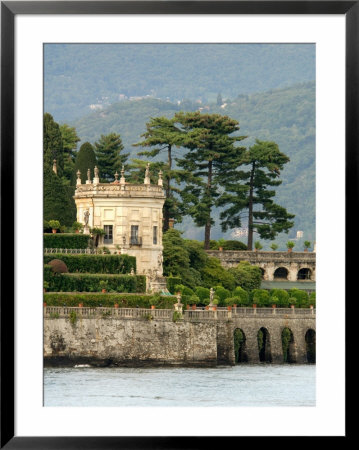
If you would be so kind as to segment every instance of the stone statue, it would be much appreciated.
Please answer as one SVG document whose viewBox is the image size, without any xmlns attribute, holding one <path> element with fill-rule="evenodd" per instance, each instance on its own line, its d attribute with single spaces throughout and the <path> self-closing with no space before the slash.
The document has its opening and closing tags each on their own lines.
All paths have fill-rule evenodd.
<svg viewBox="0 0 359 450">
<path fill-rule="evenodd" d="M 88 227 L 89 219 L 90 214 L 88 210 L 87 209 L 84 213 L 84 217 L 85 227 Z"/>
<path fill-rule="evenodd" d="M 99 170 L 96 165 L 94 168 L 94 174 L 95 178 L 98 178 L 99 176 Z"/>
<path fill-rule="evenodd" d="M 90 183 L 91 181 L 91 173 L 89 168 L 87 171 L 87 178 Z"/>
<path fill-rule="evenodd" d="M 214 298 L 214 289 L 212 288 L 210 288 L 210 302 L 212 305 Z"/>
<path fill-rule="evenodd" d="M 150 176 L 149 169 L 150 164 L 148 163 L 147 162 L 145 176 L 146 178 Z"/>
<path fill-rule="evenodd" d="M 181 294 L 179 291 L 176 295 L 177 301 L 179 306 L 181 303 Z"/>
<path fill-rule="evenodd" d="M 163 259 L 162 253 L 161 251 L 158 255 L 158 267 L 162 268 L 160 267 L 162 267 Z"/>
</svg>

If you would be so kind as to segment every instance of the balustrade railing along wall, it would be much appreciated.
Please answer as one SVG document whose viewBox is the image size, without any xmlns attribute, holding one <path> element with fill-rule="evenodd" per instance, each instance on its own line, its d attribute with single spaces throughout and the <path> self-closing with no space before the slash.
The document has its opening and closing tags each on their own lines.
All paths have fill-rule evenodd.
<svg viewBox="0 0 359 450">
<path fill-rule="evenodd" d="M 71 312 L 75 312 L 77 317 L 91 317 L 104 318 L 109 317 L 125 319 L 138 319 L 138 318 L 162 320 L 172 320 L 174 309 L 155 309 L 133 308 L 89 307 L 64 307 L 44 306 L 44 316 L 50 318 L 68 318 Z M 276 317 L 281 318 L 286 317 L 311 316 L 315 316 L 316 312 L 315 308 L 233 308 L 229 310 L 225 308 L 219 308 L 215 310 L 198 309 L 194 310 L 183 310 L 183 320 L 228 320 L 229 318 L 250 317 Z"/>
</svg>

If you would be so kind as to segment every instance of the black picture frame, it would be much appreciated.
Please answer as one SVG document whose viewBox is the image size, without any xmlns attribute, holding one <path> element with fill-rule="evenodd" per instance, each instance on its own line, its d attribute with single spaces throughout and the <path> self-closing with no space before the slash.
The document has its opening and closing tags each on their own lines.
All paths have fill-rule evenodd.
<svg viewBox="0 0 359 450">
<path fill-rule="evenodd" d="M 346 197 L 346 219 L 345 230 L 346 236 L 356 236 L 355 220 L 350 220 L 350 205 L 358 205 L 359 92 L 359 1 L 332 1 L 36 1 L 1 1 L 1 217 L 14 217 L 14 36 L 14 17 L 19 14 L 219 14 L 334 14 L 345 15 L 346 25 L 346 177 L 345 181 Z M 72 449 L 87 448 L 91 449 L 140 448 L 197 448 L 209 445 L 227 445 L 226 437 L 104 437 L 27 437 L 14 435 L 15 410 L 14 397 L 14 286 L 15 279 L 14 266 L 14 255 L 15 243 L 9 236 L 9 224 L 0 223 L 1 231 L 1 407 L 1 433 L 0 448 L 13 449 Z M 346 292 L 350 292 L 354 282 L 349 262 L 350 254 L 347 240 L 346 243 Z"/>
</svg>

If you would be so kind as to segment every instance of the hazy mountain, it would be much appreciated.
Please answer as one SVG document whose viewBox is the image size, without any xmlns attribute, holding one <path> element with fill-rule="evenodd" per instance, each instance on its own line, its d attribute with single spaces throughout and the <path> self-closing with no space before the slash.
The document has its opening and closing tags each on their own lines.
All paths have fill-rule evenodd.
<svg viewBox="0 0 359 450">
<path fill-rule="evenodd" d="M 111 104 L 127 97 L 148 95 L 176 102 L 183 99 L 200 100 L 205 102 L 215 101 L 219 92 L 224 97 L 235 97 L 240 94 L 249 94 L 292 85 L 299 82 L 311 81 L 315 79 L 315 45 L 311 44 L 45 44 L 44 55 L 44 101 L 45 111 L 49 111 L 57 121 L 67 121 L 81 117 L 95 108 L 104 108 Z"/>
</svg>

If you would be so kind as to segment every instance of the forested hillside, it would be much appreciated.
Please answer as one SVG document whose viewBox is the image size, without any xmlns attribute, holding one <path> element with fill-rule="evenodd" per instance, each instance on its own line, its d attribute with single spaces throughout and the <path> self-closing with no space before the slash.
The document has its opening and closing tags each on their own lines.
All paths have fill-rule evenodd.
<svg viewBox="0 0 359 450">
<path fill-rule="evenodd" d="M 283 183 L 277 190 L 276 201 L 287 208 L 288 212 L 295 214 L 295 225 L 288 235 L 282 235 L 277 241 L 284 250 L 284 243 L 290 238 L 294 237 L 297 230 L 304 230 L 304 238 L 311 241 L 315 240 L 315 83 L 311 82 L 263 93 L 248 95 L 240 95 L 233 99 L 226 99 L 206 105 L 188 101 L 178 105 L 167 101 L 149 98 L 135 101 L 122 101 L 86 116 L 79 120 L 67 123 L 75 127 L 82 142 L 88 141 L 94 143 L 103 134 L 114 132 L 120 134 L 126 151 L 131 153 L 132 158 L 142 149 L 131 146 L 140 140 L 140 136 L 145 130 L 145 125 L 150 117 L 164 116 L 171 117 L 179 110 L 196 110 L 202 107 L 204 112 L 225 114 L 239 121 L 241 134 L 249 137 L 241 143 L 247 146 L 252 144 L 255 138 L 274 141 L 279 145 L 280 150 L 290 157 L 290 161 L 285 167 L 281 176 Z M 203 231 L 192 227 L 189 237 L 201 239 Z M 222 236 L 217 220 L 211 236 L 215 239 Z M 188 229 L 188 220 L 181 226 Z M 295 250 L 303 250 L 298 246 Z"/>
<path fill-rule="evenodd" d="M 315 46 L 311 44 L 123 44 L 46 44 L 44 48 L 44 86 L 45 110 L 51 113 L 56 121 L 68 121 L 78 118 L 90 112 L 90 108 L 102 108 L 127 97 L 147 95 L 176 102 L 183 99 L 200 100 L 205 103 L 215 101 L 219 93 L 224 97 L 234 98 L 240 94 L 249 94 L 292 85 L 299 82 L 311 81 L 315 79 Z"/>
</svg>

